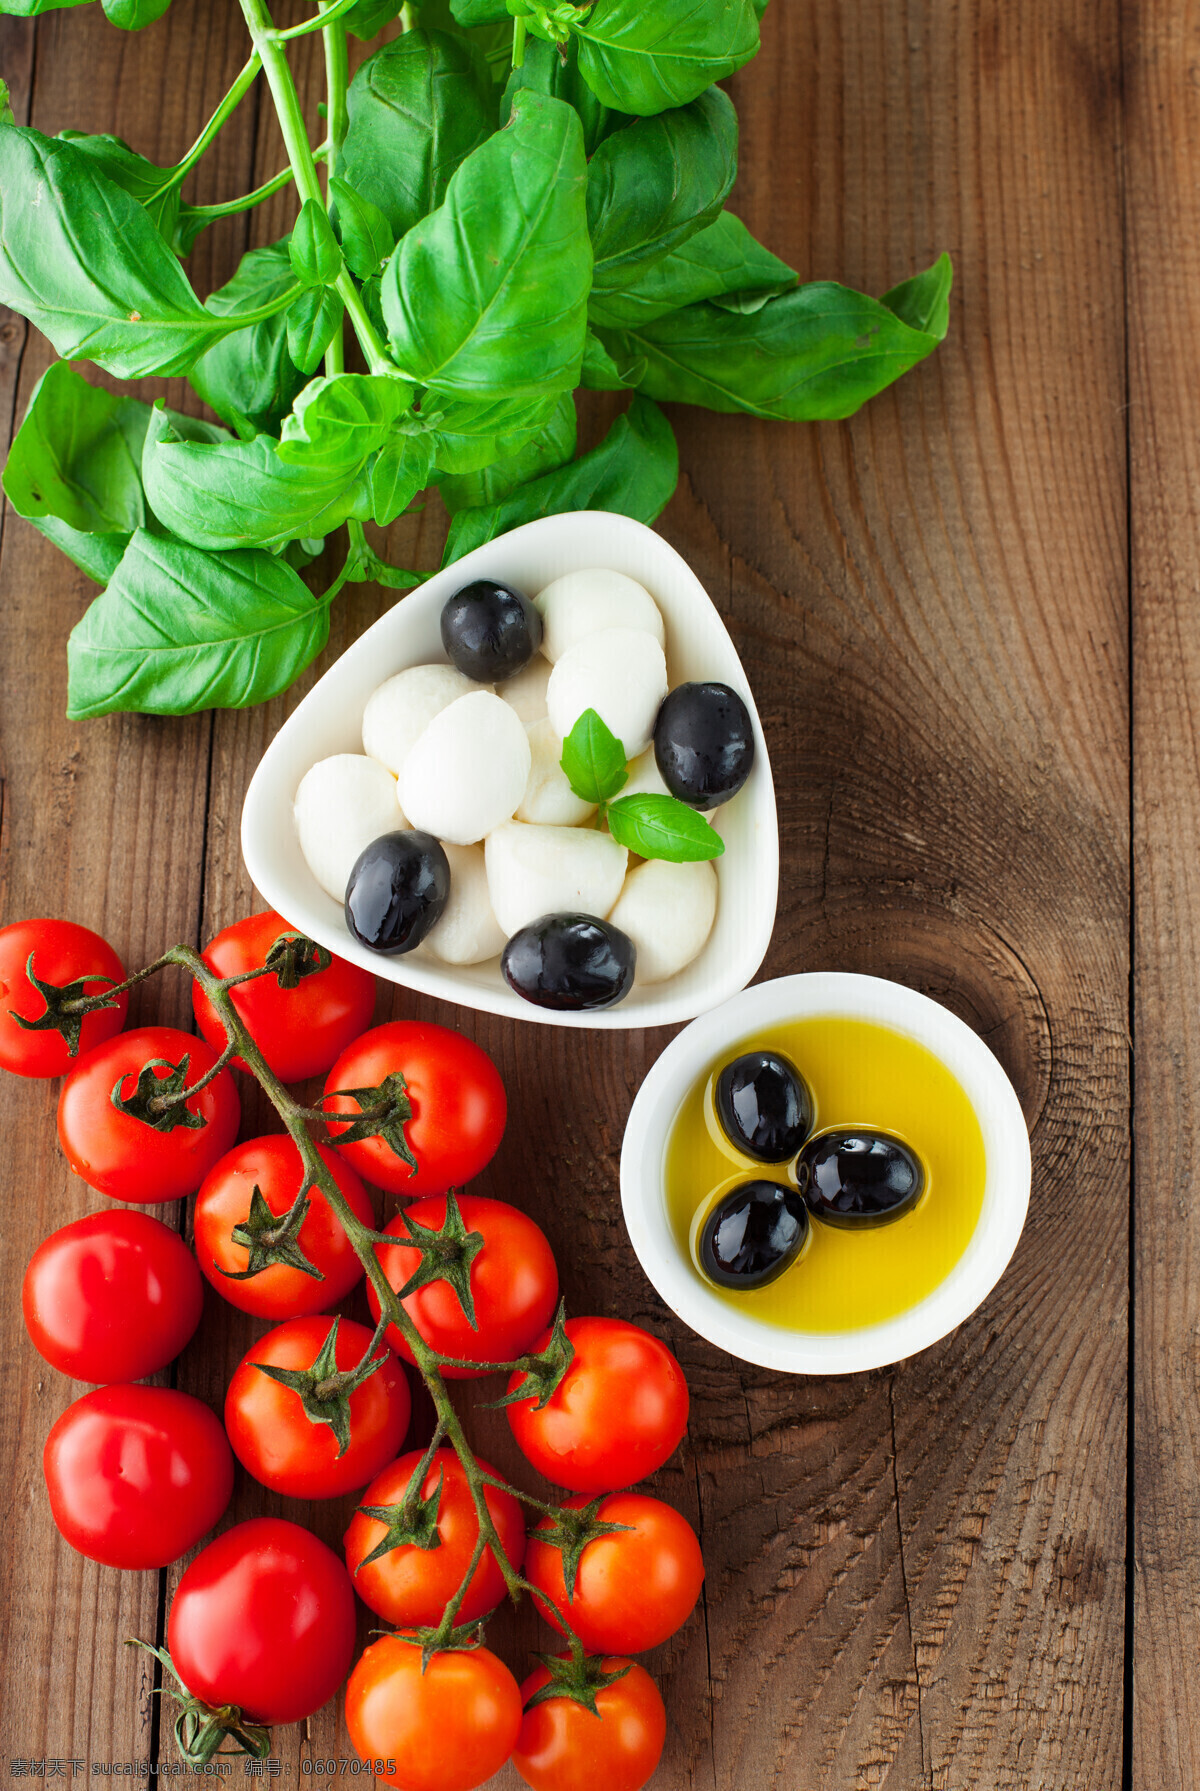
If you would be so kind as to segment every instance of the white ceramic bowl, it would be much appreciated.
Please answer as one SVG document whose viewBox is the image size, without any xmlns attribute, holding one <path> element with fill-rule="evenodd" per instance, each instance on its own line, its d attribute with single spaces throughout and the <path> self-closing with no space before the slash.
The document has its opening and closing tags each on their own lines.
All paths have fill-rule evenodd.
<svg viewBox="0 0 1200 1791">
<path fill-rule="evenodd" d="M 242 850 L 252 881 L 268 903 L 301 932 L 383 978 L 460 1005 L 539 1023 L 624 1030 L 679 1022 L 717 1006 L 745 986 L 759 967 L 772 934 L 777 900 L 778 840 L 774 792 L 767 750 L 752 693 L 732 641 L 713 603 L 686 563 L 662 537 L 631 518 L 586 511 L 548 517 L 522 526 L 466 555 L 397 603 L 333 664 L 276 734 L 253 776 L 242 813 Z M 739 691 L 751 714 L 756 746 L 755 764 L 745 786 L 718 817 L 727 850 L 716 862 L 720 894 L 713 931 L 702 954 L 665 983 L 636 987 L 620 1005 L 589 1013 L 561 1013 L 528 1003 L 505 984 L 497 963 L 451 968 L 423 954 L 391 957 L 371 953 L 350 937 L 340 905 L 317 885 L 302 856 L 293 820 L 293 796 L 310 765 L 333 754 L 362 751 L 361 720 L 369 694 L 390 675 L 412 665 L 446 661 L 438 628 L 445 599 L 475 577 L 490 576 L 533 594 L 565 572 L 596 566 L 618 570 L 645 584 L 665 616 L 670 684 L 699 679 L 719 680 Z"/>
<path fill-rule="evenodd" d="M 1027 1210 L 1032 1173 L 1028 1135 L 1017 1096 L 996 1058 L 963 1021 L 927 997 L 898 984 L 869 976 L 833 972 L 797 975 L 755 985 L 691 1024 L 667 1046 L 641 1085 L 626 1128 L 621 1159 L 621 1186 L 624 1215 L 633 1246 L 647 1275 L 672 1310 L 697 1333 L 739 1358 L 764 1366 L 798 1373 L 839 1374 L 876 1368 L 904 1358 L 936 1342 L 971 1314 L 999 1280 L 1015 1249 Z M 818 1015 L 870 1020 L 918 1041 L 943 1062 L 962 1086 L 979 1119 L 986 1155 L 985 1185 L 980 1217 L 965 1252 L 944 1280 L 915 1306 L 886 1322 L 834 1333 L 791 1331 L 766 1323 L 722 1300 L 680 1249 L 668 1217 L 664 1192 L 665 1151 L 672 1126 L 684 1098 L 716 1061 L 758 1030 Z"/>
</svg>

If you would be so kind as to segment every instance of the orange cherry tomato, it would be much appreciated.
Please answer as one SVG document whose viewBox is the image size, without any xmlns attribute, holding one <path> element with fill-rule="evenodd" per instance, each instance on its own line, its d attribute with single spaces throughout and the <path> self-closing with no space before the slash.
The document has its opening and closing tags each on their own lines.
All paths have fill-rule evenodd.
<svg viewBox="0 0 1200 1791">
<path fill-rule="evenodd" d="M 600 1663 L 607 1673 L 629 1668 L 623 1677 L 595 1692 L 599 1718 L 576 1700 L 555 1696 L 525 1711 L 512 1763 L 534 1791 L 625 1791 L 641 1791 L 656 1770 L 666 1741 L 666 1712 L 656 1684 L 639 1665 L 611 1655 Z M 520 1693 L 523 1704 L 550 1682 L 550 1673 L 543 1665 L 521 1684 Z"/>
<path fill-rule="evenodd" d="M 658 1645 L 677 1631 L 695 1607 L 705 1575 L 700 1546 L 693 1528 L 682 1515 L 661 1500 L 634 1492 L 619 1492 L 604 1498 L 595 1514 L 597 1521 L 624 1526 L 621 1530 L 596 1537 L 585 1546 L 579 1559 L 573 1597 L 567 1602 L 562 1551 L 538 1538 L 552 1521 L 543 1517 L 529 1539 L 525 1577 L 554 1603 L 537 1600 L 544 1617 L 561 1631 L 554 1607 L 561 1607 L 589 1653 L 639 1653 Z M 579 1495 L 564 1502 L 566 1509 L 580 1510 L 590 1501 Z"/>
<path fill-rule="evenodd" d="M 402 1791 L 472 1791 L 487 1780 L 508 1760 L 521 1729 L 522 1707 L 518 1685 L 506 1666 L 485 1647 L 437 1653 L 422 1674 L 420 1645 L 394 1633 L 369 1646 L 350 1675 L 345 1694 L 345 1719 L 352 1743 L 361 1757 L 373 1764 L 376 1777 Z"/>
<path fill-rule="evenodd" d="M 424 1451 L 412 1450 L 391 1464 L 369 1485 L 345 1534 L 346 1562 L 358 1594 L 373 1611 L 400 1627 L 435 1626 L 464 1577 L 478 1536 L 478 1522 L 468 1480 L 453 1449 L 438 1449 L 420 1487 L 421 1499 L 431 1500 L 440 1486 L 436 1522 L 437 1546 L 423 1547 L 413 1543 L 400 1544 L 371 1562 L 366 1559 L 388 1535 L 388 1525 L 365 1514 L 361 1507 L 385 1508 L 399 1505 Z M 458 1622 L 471 1622 L 495 1608 L 505 1596 L 505 1580 L 490 1548 L 479 1562 L 458 1613 Z M 520 1570 L 526 1543 L 523 1514 L 517 1500 L 498 1488 L 488 1487 L 484 1498 L 510 1563 Z M 487 1474 L 496 1472 L 479 1457 L 479 1465 Z"/>
</svg>

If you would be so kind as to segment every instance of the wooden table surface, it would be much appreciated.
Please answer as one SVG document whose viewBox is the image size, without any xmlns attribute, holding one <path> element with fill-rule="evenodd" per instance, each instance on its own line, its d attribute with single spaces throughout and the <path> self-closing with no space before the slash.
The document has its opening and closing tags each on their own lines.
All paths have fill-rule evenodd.
<svg viewBox="0 0 1200 1791">
<path fill-rule="evenodd" d="M 772 0 L 760 58 L 732 83 L 743 131 L 736 209 L 804 277 L 835 277 L 876 294 L 949 248 L 958 273 L 949 338 L 934 358 L 846 425 L 784 426 L 675 410 L 684 476 L 661 530 L 689 559 L 727 617 L 761 708 L 779 787 L 783 858 L 780 915 L 764 974 L 839 967 L 898 978 L 942 1000 L 979 1030 L 1016 1082 L 1033 1134 L 1030 1219 L 1011 1267 L 979 1312 L 943 1343 L 892 1369 L 846 1378 L 791 1379 L 735 1362 L 672 1321 L 637 1266 L 620 1221 L 616 1166 L 627 1107 L 666 1034 L 560 1034 L 399 996 L 380 1011 L 439 1017 L 475 1036 L 500 1064 L 513 1106 L 507 1138 L 479 1188 L 529 1207 L 554 1243 L 571 1309 L 628 1316 L 670 1339 L 693 1393 L 688 1441 L 655 1483 L 700 1529 L 708 1568 L 703 1608 L 651 1661 L 670 1710 L 660 1791 L 960 1791 L 1193 1791 L 1200 1782 L 1200 1343 L 1200 1235 L 1191 1158 L 1200 1031 L 1200 752 L 1192 703 L 1200 671 L 1200 0 Z M 63 913 L 104 931 L 133 965 L 175 940 L 199 942 L 255 904 L 237 849 L 242 792 L 264 746 L 302 690 L 389 601 L 372 587 L 342 594 L 327 655 L 288 698 L 246 713 L 66 724 L 64 643 L 93 589 L 25 523 L 6 515 L 1 540 L 2 918 Z M 0 1559 L 5 1635 L 0 1775 L 16 1761 L 144 1762 L 173 1757 L 146 1658 L 121 1642 L 161 1634 L 174 1574 L 118 1575 L 60 1544 L 43 1494 L 40 1447 L 53 1419 L 78 1392 L 39 1361 L 18 1323 L 17 1283 L 42 1235 L 103 1202 L 71 1178 L 53 1140 L 55 1084 L 3 1082 L 3 1487 L 11 1488 Z M 137 37 L 113 31 L 95 6 L 0 25 L 0 62 L 21 122 L 120 133 L 158 163 L 176 160 L 246 57 L 233 0 L 177 0 L 164 20 Z M 199 174 L 201 200 L 242 192 L 281 165 L 270 109 L 246 103 Z M 233 1364 L 262 1328 L 212 1299 L 177 1383 L 218 1405 Z M 291 221 L 283 198 L 202 238 L 191 267 L 202 293 Z M 276 1738 L 283 1781 L 351 1751 L 334 1705 Z M 0 329 L 4 426 L 19 419 L 49 349 L 12 317 Z M 240 1479 L 229 1519 L 281 1509 L 337 1542 L 349 1504 L 295 1507 Z M 435 565 L 445 521 L 436 503 L 394 529 L 395 557 Z M 182 982 L 135 995 L 133 1016 L 187 1024 Z M 517 1468 L 503 1415 L 472 1413 L 471 1434 L 495 1463 Z M 494 1626 L 513 1665 L 547 1638 L 526 1609 Z M 307 38 L 294 56 L 314 122 L 318 51 Z"/>
</svg>

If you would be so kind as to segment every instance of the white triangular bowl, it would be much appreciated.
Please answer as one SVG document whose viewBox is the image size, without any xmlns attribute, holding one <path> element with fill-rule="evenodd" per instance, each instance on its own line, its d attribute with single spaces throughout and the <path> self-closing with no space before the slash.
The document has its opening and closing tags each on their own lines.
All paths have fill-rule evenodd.
<svg viewBox="0 0 1200 1791">
<path fill-rule="evenodd" d="M 538 1023 L 604 1029 L 630 1029 L 684 1022 L 717 1006 L 748 984 L 762 962 L 773 930 L 778 890 L 778 829 L 771 769 L 757 709 L 736 649 L 712 601 L 682 557 L 654 531 L 629 518 L 604 512 L 579 511 L 530 522 L 469 553 L 397 603 L 336 660 L 275 735 L 251 780 L 242 815 L 242 850 L 251 879 L 267 903 L 304 934 L 382 978 L 459 1005 Z M 385 678 L 412 665 L 446 661 L 438 627 L 442 606 L 452 593 L 476 577 L 493 577 L 533 594 L 559 575 L 591 567 L 614 568 L 649 588 L 665 617 L 669 681 L 718 680 L 737 690 L 751 711 L 756 747 L 755 765 L 745 786 L 718 816 L 726 851 L 716 863 L 720 894 L 714 927 L 703 953 L 679 974 L 665 983 L 638 986 L 614 1008 L 587 1013 L 561 1013 L 527 1003 L 504 983 L 497 960 L 471 967 L 444 966 L 424 953 L 390 957 L 369 952 L 350 937 L 340 906 L 318 886 L 303 858 L 292 818 L 297 784 L 312 764 L 333 754 L 362 751 L 361 718 L 369 695 Z"/>
</svg>

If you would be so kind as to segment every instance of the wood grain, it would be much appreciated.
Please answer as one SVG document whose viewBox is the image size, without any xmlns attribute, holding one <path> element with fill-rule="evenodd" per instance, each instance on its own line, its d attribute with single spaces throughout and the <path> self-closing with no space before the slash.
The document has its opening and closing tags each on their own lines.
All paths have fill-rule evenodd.
<svg viewBox="0 0 1200 1791">
<path fill-rule="evenodd" d="M 1181 351 L 1200 325 L 1200 216 L 1194 176 L 1200 155 L 1200 101 L 1196 57 L 1200 7 L 1153 4 L 1126 8 L 1127 137 L 1134 780 L 1136 1126 L 1133 1383 L 1133 1672 L 1131 1787 L 1186 1786 L 1200 1779 L 1200 1711 L 1191 1666 L 1200 1636 L 1200 1426 L 1197 1421 L 1195 1350 L 1199 1323 L 1200 1222 L 1195 1211 L 1193 1154 L 1196 1134 L 1200 917 L 1195 870 L 1200 833 L 1197 709 L 1200 663 L 1196 594 L 1200 533 L 1194 381 L 1179 377 Z"/>
<path fill-rule="evenodd" d="M 660 1791 L 1096 1790 L 1121 1784 L 1127 1274 L 1128 692 L 1120 53 L 1116 0 L 1002 8 L 992 0 L 776 0 L 765 15 L 763 56 L 732 84 L 743 126 L 737 210 L 804 277 L 837 277 L 879 293 L 949 247 L 959 271 L 951 338 L 933 360 L 847 425 L 796 429 L 676 410 L 684 482 L 661 525 L 722 606 L 758 695 L 781 796 L 784 879 L 768 974 L 835 966 L 897 977 L 944 1000 L 983 1034 L 1015 1080 L 1035 1133 L 1035 1189 L 1027 1235 L 997 1292 L 953 1338 L 892 1371 L 826 1380 L 786 1380 L 728 1359 L 673 1322 L 637 1267 L 620 1222 L 616 1166 L 628 1105 L 667 1034 L 560 1035 L 395 994 L 380 1008 L 459 1024 L 497 1059 L 514 1120 L 479 1189 L 527 1206 L 551 1237 L 571 1308 L 633 1317 L 669 1339 L 687 1370 L 694 1414 L 687 1444 L 657 1484 L 701 1529 L 709 1573 L 702 1612 L 651 1660 L 671 1716 Z M 98 925 L 135 961 L 173 937 L 205 938 L 253 901 L 237 847 L 241 798 L 264 744 L 316 675 L 390 600 L 360 587 L 338 601 L 329 651 L 294 691 L 263 709 L 165 725 L 129 717 L 71 728 L 62 722 L 63 637 L 90 589 L 29 528 L 9 517 L 2 541 L 4 664 L 27 663 L 0 721 L 6 801 L 0 856 L 4 919 L 48 907 Z M 10 1626 L 0 1752 L 148 1758 L 147 1681 L 113 1641 L 161 1622 L 157 1579 L 88 1568 L 55 1542 L 36 1470 L 42 1436 L 72 1390 L 51 1384 L 13 1326 L 2 1461 L 18 1491 L 0 1590 Z M 8 76 L 41 127 L 120 128 L 144 153 L 174 158 L 245 57 L 234 9 L 176 0 L 166 19 L 137 38 L 119 38 L 84 9 L 5 29 Z M 9 1299 L 36 1238 L 86 1207 L 51 1147 L 52 1090 L 0 1088 L 13 1131 L 3 1281 Z M 282 155 L 269 108 L 246 103 L 203 179 L 203 199 L 223 197 L 273 173 Z M 212 1300 L 177 1382 L 219 1406 L 232 1365 L 262 1328 Z M 276 238 L 291 221 L 285 196 L 205 237 L 198 287 L 226 278 L 244 245 Z M 288 1773 L 350 1751 L 336 1704 L 276 1740 Z M 242 1477 L 228 1520 L 283 1508 L 337 1545 L 349 1505 L 276 1502 Z M 435 564 L 443 525 L 436 503 L 393 531 L 395 557 Z M 17 326 L 0 366 L 18 413 L 46 354 Z M 493 1636 L 515 1668 L 548 1635 L 526 1609 L 499 1618 Z M 503 1415 L 471 1412 L 471 1436 L 500 1468 L 521 1474 Z M 310 39 L 294 53 L 300 89 L 314 125 L 318 52 Z M 142 1012 L 181 1017 L 174 985 L 146 998 Z M 261 1103 L 247 1099 L 245 1132 L 267 1127 Z M 194 70 L 183 120 L 169 95 Z"/>
</svg>

